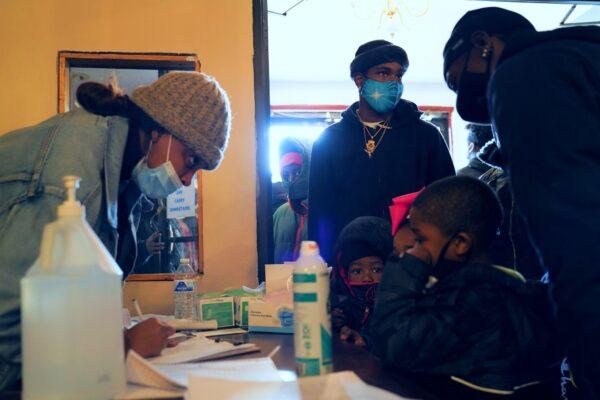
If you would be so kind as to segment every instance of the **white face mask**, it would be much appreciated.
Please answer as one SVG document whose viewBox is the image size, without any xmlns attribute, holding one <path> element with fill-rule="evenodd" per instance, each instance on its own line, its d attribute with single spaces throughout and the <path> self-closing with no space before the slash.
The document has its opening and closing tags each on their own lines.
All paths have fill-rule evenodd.
<svg viewBox="0 0 600 400">
<path fill-rule="evenodd" d="M 132 173 L 133 178 L 141 191 L 147 196 L 154 199 L 164 199 L 170 194 L 174 192 L 183 185 L 170 160 L 169 159 L 172 137 L 170 134 L 166 162 L 155 168 L 149 168 L 147 164 L 147 155 L 138 162 Z M 148 153 L 151 152 L 149 148 Z"/>
</svg>

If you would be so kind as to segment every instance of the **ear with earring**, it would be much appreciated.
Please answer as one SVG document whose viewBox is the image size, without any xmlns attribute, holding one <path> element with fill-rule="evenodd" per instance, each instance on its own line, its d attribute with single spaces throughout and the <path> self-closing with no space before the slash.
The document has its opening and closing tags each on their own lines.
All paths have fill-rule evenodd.
<svg viewBox="0 0 600 400">
<path fill-rule="evenodd" d="M 488 48 L 483 48 L 481 55 L 481 57 L 485 59 L 488 58 L 488 57 L 490 53 L 490 49 Z"/>
</svg>

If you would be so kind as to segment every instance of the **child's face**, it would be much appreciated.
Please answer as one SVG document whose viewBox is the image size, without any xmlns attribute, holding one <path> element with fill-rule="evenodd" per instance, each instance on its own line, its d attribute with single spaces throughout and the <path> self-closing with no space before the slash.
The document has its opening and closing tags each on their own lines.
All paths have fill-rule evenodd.
<svg viewBox="0 0 600 400">
<path fill-rule="evenodd" d="M 407 223 L 399 228 L 394 236 L 393 240 L 394 250 L 397 255 L 403 255 L 406 251 L 414 246 L 415 240 L 415 236 L 411 229 L 409 224 Z"/>
<path fill-rule="evenodd" d="M 354 261 L 350 265 L 348 270 L 349 280 L 352 283 L 379 283 L 383 272 L 384 264 L 382 258 L 375 256 L 371 256 L 367 257 L 364 257 Z"/>
<path fill-rule="evenodd" d="M 450 238 L 445 236 L 438 228 L 430 223 L 424 221 L 417 210 L 413 208 L 410 212 L 410 227 L 415 236 L 415 242 L 414 246 L 409 252 L 425 262 L 432 265 L 436 265 L 438 261 L 438 258 L 443 248 L 447 243 Z M 445 258 L 449 258 L 447 253 L 452 249 L 448 249 Z"/>
</svg>

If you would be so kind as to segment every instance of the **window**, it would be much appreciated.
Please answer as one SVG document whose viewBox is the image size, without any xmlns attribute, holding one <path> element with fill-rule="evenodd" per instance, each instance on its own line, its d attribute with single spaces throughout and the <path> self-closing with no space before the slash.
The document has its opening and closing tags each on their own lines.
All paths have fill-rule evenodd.
<svg viewBox="0 0 600 400">
<path fill-rule="evenodd" d="M 179 264 L 180 258 L 189 258 L 197 271 L 201 273 L 203 269 L 202 220 L 202 204 L 198 196 L 202 183 L 202 176 L 200 171 L 189 188 L 184 188 L 171 195 L 166 201 L 146 200 L 141 203 L 141 218 L 138 230 L 138 256 L 127 280 L 169 280 Z M 83 82 L 92 81 L 116 84 L 124 93 L 129 94 L 138 86 L 150 84 L 169 71 L 200 71 L 200 64 L 195 54 L 129 53 L 100 53 L 61 51 L 58 55 L 58 112 L 70 111 L 77 107 L 76 96 L 77 89 Z"/>
</svg>

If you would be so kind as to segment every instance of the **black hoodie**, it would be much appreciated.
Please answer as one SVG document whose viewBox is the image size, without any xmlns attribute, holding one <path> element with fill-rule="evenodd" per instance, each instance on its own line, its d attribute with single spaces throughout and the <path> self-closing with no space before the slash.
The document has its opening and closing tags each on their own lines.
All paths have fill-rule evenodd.
<svg viewBox="0 0 600 400">
<path fill-rule="evenodd" d="M 370 160 L 365 150 L 365 140 L 362 124 L 356 114 L 358 103 L 353 104 L 342 115 L 341 121 L 327 128 L 313 146 L 309 186 L 309 238 L 318 242 L 323 256 L 330 265 L 334 265 L 333 249 L 337 236 L 343 227 L 358 216 L 375 216 L 389 219 L 388 207 L 394 197 L 417 191 L 432 182 L 455 173 L 447 146 L 436 127 L 420 119 L 421 114 L 414 103 L 402 99 L 395 109 L 390 124 L 392 128 L 388 130 Z"/>
<path fill-rule="evenodd" d="M 563 335 L 567 340 L 578 386 L 585 389 L 586 398 L 595 398 L 590 392 L 600 393 L 600 346 L 597 339 L 600 334 L 600 171 L 600 27 L 580 27 L 544 32 L 523 33 L 509 38 L 488 89 L 490 112 L 503 157 L 507 164 L 511 185 L 517 205 L 527 221 L 531 236 L 549 271 Z"/>
</svg>

